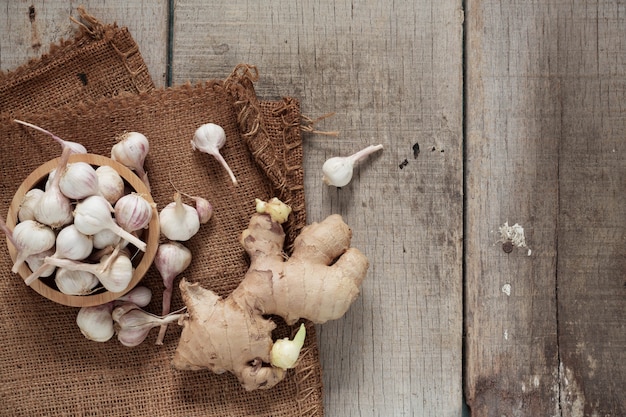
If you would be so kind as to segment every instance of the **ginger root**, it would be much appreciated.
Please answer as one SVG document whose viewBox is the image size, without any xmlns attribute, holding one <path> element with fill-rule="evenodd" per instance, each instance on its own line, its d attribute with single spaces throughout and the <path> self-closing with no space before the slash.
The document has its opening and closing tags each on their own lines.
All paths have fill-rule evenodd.
<svg viewBox="0 0 626 417">
<path fill-rule="evenodd" d="M 263 315 L 279 315 L 290 325 L 302 318 L 318 324 L 342 317 L 359 294 L 359 288 L 369 266 L 367 258 L 358 250 L 350 247 L 351 231 L 339 215 L 331 215 L 321 222 L 306 226 L 295 240 L 292 256 L 287 259 L 283 251 L 285 235 L 281 225 L 268 214 L 254 213 L 248 227 L 241 235 L 240 242 L 250 258 L 250 267 L 240 285 L 226 298 L 221 298 L 211 291 L 183 279 L 179 285 L 188 313 L 179 323 L 184 327 L 173 360 L 174 367 L 181 370 L 197 370 L 207 368 L 215 373 L 232 372 L 246 390 L 272 387 L 286 377 L 286 370 L 271 364 L 270 354 L 273 346 L 272 330 L 277 326 Z"/>
</svg>

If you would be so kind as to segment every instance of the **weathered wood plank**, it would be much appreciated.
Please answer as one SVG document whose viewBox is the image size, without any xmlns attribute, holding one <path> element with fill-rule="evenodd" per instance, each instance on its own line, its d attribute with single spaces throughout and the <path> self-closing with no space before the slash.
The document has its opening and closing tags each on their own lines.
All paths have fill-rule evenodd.
<svg viewBox="0 0 626 417">
<path fill-rule="evenodd" d="M 625 70 L 623 64 L 624 6 L 609 1 L 592 3 L 545 1 L 506 3 L 490 1 L 468 1 L 467 168 L 467 337 L 466 390 L 473 415 L 625 415 L 625 406 L 619 390 L 625 385 L 625 307 L 623 274 L 625 264 L 623 191 L 625 167 L 623 134 L 626 124 L 620 102 L 624 99 Z M 531 256 L 518 248 L 507 256 L 496 242 L 498 226 L 506 220 L 524 225 Z"/>
<path fill-rule="evenodd" d="M 555 278 L 558 206 L 558 173 L 561 107 L 557 99 L 559 87 L 551 73 L 556 70 L 552 55 L 557 46 L 553 25 L 554 14 L 549 2 L 509 3 L 469 0 L 467 11 L 467 95 L 466 178 L 467 190 L 466 219 L 466 393 L 473 416 L 511 415 L 516 416 L 559 415 L 559 393 Z M 505 222 L 522 225 L 531 251 L 530 257 L 526 248 L 516 248 L 510 253 L 504 252 L 498 231 Z"/>
<path fill-rule="evenodd" d="M 331 213 L 341 213 L 354 230 L 354 244 L 368 255 L 372 263 L 361 296 L 344 318 L 318 327 L 325 386 L 325 409 L 328 416 L 378 416 L 425 415 L 458 416 L 461 412 L 461 352 L 462 127 L 461 56 L 462 14 L 460 1 L 338 2 L 307 1 L 301 2 L 212 2 L 188 0 L 175 3 L 174 83 L 225 77 L 237 63 L 246 62 L 258 66 L 261 77 L 256 89 L 261 97 L 294 96 L 301 100 L 303 114 L 314 117 L 333 111 L 337 114 L 317 127 L 321 129 L 341 131 L 338 139 L 308 134 L 305 140 L 305 180 L 309 221 L 317 221 Z M 351 153 L 368 144 L 380 142 L 386 146 L 383 153 L 358 166 L 352 184 L 339 190 L 322 185 L 320 167 L 329 156 Z M 418 141 L 422 153 L 414 160 L 412 147 Z"/>
<path fill-rule="evenodd" d="M 24 64 L 28 59 L 37 58 L 48 51 L 50 44 L 56 44 L 62 39 L 72 38 L 77 27 L 68 17 L 72 16 L 78 18 L 77 7 L 82 4 L 88 13 L 105 23 L 117 22 L 119 26 L 127 26 L 138 45 L 143 58 L 157 87 L 163 86 L 165 82 L 168 20 L 167 13 L 167 1 L 153 2 L 147 8 L 143 3 L 119 1 L 106 2 L 95 0 L 87 0 L 78 2 L 69 0 L 49 1 L 38 0 L 29 2 L 4 1 L 0 3 L 3 10 L 0 20 L 0 71 L 10 71 Z"/>
<path fill-rule="evenodd" d="M 623 106 L 626 100 L 626 7 L 622 2 L 599 1 L 594 4 L 575 4 L 568 7 L 559 7 L 556 23 L 559 47 L 556 60 L 560 89 L 559 100 L 563 109 L 559 172 L 558 300 L 559 346 L 561 361 L 561 407 L 564 415 L 626 416 L 626 402 L 623 395 L 626 384 L 626 298 L 626 209 L 624 195 L 626 188 L 626 113 Z"/>
</svg>

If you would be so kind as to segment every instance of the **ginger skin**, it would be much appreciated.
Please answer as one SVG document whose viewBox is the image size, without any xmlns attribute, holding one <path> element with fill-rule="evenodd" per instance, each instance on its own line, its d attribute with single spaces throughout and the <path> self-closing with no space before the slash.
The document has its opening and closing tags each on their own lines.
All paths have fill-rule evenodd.
<svg viewBox="0 0 626 417">
<path fill-rule="evenodd" d="M 181 321 L 183 329 L 173 362 L 174 367 L 183 370 L 209 369 L 215 373 L 232 372 L 246 390 L 272 387 L 285 378 L 286 370 L 269 365 L 273 342 L 271 334 L 276 325 L 263 315 L 279 315 L 290 325 L 302 318 L 318 324 L 342 317 L 359 294 L 359 288 L 369 266 L 367 258 L 358 249 L 350 248 L 351 230 L 338 215 L 331 215 L 321 222 L 306 226 L 295 240 L 293 254 L 287 261 L 283 249 L 285 235 L 281 226 L 267 214 L 253 214 L 247 229 L 241 235 L 240 242 L 250 257 L 250 267 L 240 285 L 224 300 L 211 291 L 182 279 L 180 289 L 189 313 Z"/>
</svg>

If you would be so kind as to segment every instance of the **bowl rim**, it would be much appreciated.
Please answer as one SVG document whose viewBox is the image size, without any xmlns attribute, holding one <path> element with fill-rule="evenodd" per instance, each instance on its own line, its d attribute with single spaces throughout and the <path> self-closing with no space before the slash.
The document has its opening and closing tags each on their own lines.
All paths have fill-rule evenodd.
<svg viewBox="0 0 626 417">
<path fill-rule="evenodd" d="M 129 184 L 135 192 L 142 195 L 153 207 L 153 214 L 147 229 L 146 249 L 139 263 L 135 267 L 132 278 L 126 289 L 120 292 L 115 292 L 106 291 L 90 295 L 71 295 L 65 294 L 47 285 L 39 279 L 32 283 L 30 287 L 39 294 L 50 300 L 63 305 L 74 307 L 85 307 L 101 305 L 119 298 L 134 288 L 141 281 L 151 265 L 157 252 L 160 235 L 159 215 L 156 206 L 148 188 L 134 172 L 122 164 L 103 155 L 89 154 L 71 154 L 68 163 L 79 162 L 85 162 L 97 166 L 108 165 L 117 171 L 125 182 Z M 18 222 L 17 215 L 21 204 L 26 193 L 38 184 L 53 170 L 57 167 L 60 157 L 51 160 L 41 165 L 31 172 L 17 189 L 9 208 L 6 220 L 7 226 L 12 230 Z M 19 269 L 18 274 L 22 279 L 26 279 L 32 272 L 25 262 Z M 17 255 L 17 251 L 7 237 L 7 244 L 12 261 L 15 262 Z"/>
</svg>

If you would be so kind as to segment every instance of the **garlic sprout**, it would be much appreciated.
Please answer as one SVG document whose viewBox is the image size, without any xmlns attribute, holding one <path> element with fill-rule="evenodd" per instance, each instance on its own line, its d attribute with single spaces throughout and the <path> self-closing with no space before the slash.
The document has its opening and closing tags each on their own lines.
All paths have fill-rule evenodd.
<svg viewBox="0 0 626 417">
<path fill-rule="evenodd" d="M 17 273 L 19 269 L 29 256 L 43 252 L 52 248 L 55 244 L 56 236 L 50 227 L 37 222 L 33 220 L 28 220 L 18 223 L 11 232 L 3 218 L 0 217 L 0 228 L 6 235 L 8 240 L 15 248 L 17 252 L 16 260 L 12 268 L 12 273 Z"/>
<path fill-rule="evenodd" d="M 304 324 L 301 325 L 293 340 L 286 338 L 277 340 L 273 345 L 270 354 L 270 363 L 274 366 L 284 369 L 293 368 L 297 362 L 301 349 L 304 344 L 306 333 L 306 329 Z"/>
<path fill-rule="evenodd" d="M 147 174 L 144 169 L 145 160 L 149 151 L 149 143 L 147 137 L 138 132 L 127 132 L 119 137 L 119 141 L 111 148 L 111 158 L 116 161 L 135 171 L 139 177 L 150 191 L 150 186 Z"/>
<path fill-rule="evenodd" d="M 187 241 L 199 231 L 200 223 L 197 211 L 192 207 L 182 202 L 181 194 L 177 191 L 174 195 L 174 202 L 170 203 L 162 209 L 159 215 L 161 233 L 167 238 L 171 240 L 182 241 Z"/>
<path fill-rule="evenodd" d="M 165 289 L 163 293 L 162 308 L 162 314 L 166 315 L 170 313 L 172 295 L 174 279 L 190 265 L 192 258 L 191 251 L 183 245 L 177 242 L 170 242 L 159 245 L 153 262 L 162 277 Z M 161 346 L 165 335 L 167 324 L 163 324 L 160 329 L 156 344 Z"/>
<path fill-rule="evenodd" d="M 90 307 L 82 307 L 79 312 L 76 319 L 77 324 L 81 332 L 87 339 L 98 342 L 105 342 L 112 338 L 115 332 L 113 327 L 112 310 L 112 303 L 107 303 L 102 305 Z"/>
<path fill-rule="evenodd" d="M 109 255 L 103 257 L 98 264 L 92 264 L 59 258 L 49 257 L 44 258 L 45 263 L 70 270 L 90 272 L 96 276 L 105 289 L 112 292 L 121 292 L 127 288 L 133 276 L 133 267 L 129 258 L 124 255 L 115 256 L 115 255 Z M 110 256 L 114 256 L 114 261 L 106 263 Z"/>
<path fill-rule="evenodd" d="M 38 131 L 50 136 L 61 145 L 63 149 L 68 148 L 71 150 L 71 153 L 86 154 L 87 152 L 86 148 L 82 145 L 78 143 L 74 142 L 66 141 L 62 139 L 50 132 L 42 128 L 30 123 L 15 119 L 14 118 L 14 122 L 30 127 Z"/>
<path fill-rule="evenodd" d="M 161 317 L 148 313 L 132 303 L 128 303 L 114 309 L 112 313 L 113 320 L 115 321 L 115 327 L 117 331 L 118 339 L 124 346 L 133 347 L 138 345 L 143 342 L 152 328 L 177 321 L 185 314 L 172 314 Z"/>
<path fill-rule="evenodd" d="M 191 141 L 192 149 L 206 153 L 215 157 L 227 171 L 233 184 L 237 186 L 237 181 L 232 171 L 219 151 L 224 146 L 226 139 L 226 135 L 224 129 L 219 125 L 211 123 L 201 125 L 195 132 L 193 138 Z"/>
<path fill-rule="evenodd" d="M 375 146 L 371 145 L 364 149 L 348 157 L 334 157 L 327 160 L 322 166 L 323 178 L 323 182 L 328 185 L 332 185 L 336 187 L 342 187 L 348 184 L 352 180 L 354 164 L 372 153 L 382 150 L 384 145 L 380 144 Z"/>
<path fill-rule="evenodd" d="M 74 223 L 80 232 L 88 235 L 92 235 L 103 230 L 110 230 L 142 251 L 146 252 L 146 244 L 138 238 L 120 227 L 111 216 L 112 207 L 104 197 L 100 196 L 91 196 L 77 204 L 74 213 Z"/>
</svg>

